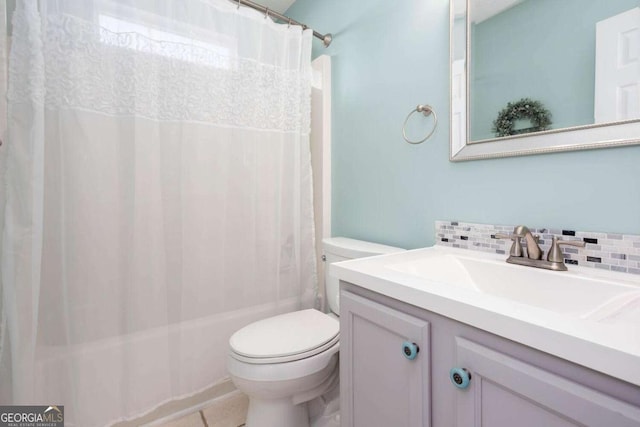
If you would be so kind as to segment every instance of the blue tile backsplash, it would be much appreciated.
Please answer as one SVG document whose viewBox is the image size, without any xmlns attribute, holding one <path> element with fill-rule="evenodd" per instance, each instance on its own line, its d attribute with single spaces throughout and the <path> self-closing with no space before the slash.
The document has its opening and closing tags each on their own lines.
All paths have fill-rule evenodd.
<svg viewBox="0 0 640 427">
<path fill-rule="evenodd" d="M 566 240 L 577 240 L 586 242 L 586 248 L 563 248 L 564 255 L 566 264 L 577 265 L 620 272 L 640 274 L 640 235 L 618 234 L 542 228 L 530 230 L 540 236 L 539 246 L 547 253 L 551 244 L 553 236 Z M 499 233 L 507 234 L 513 231 L 514 225 L 495 225 L 468 223 L 456 221 L 436 221 L 436 244 L 446 246 L 508 255 L 512 241 L 496 239 L 495 235 Z"/>
</svg>

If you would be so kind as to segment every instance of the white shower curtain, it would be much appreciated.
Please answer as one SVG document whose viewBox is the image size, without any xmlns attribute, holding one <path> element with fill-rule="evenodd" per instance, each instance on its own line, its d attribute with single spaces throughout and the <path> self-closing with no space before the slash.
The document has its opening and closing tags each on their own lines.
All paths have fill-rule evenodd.
<svg viewBox="0 0 640 427">
<path fill-rule="evenodd" d="M 65 405 L 66 425 L 86 427 L 134 418 L 169 400 L 198 392 L 224 379 L 228 337 L 233 331 L 256 319 L 313 305 L 316 294 L 309 143 L 311 31 L 277 24 L 257 13 L 224 0 L 23 0 L 14 15 L 9 70 L 9 128 L 4 175 L 6 198 L 2 242 L 3 314 L 7 319 L 0 363 L 12 373 L 1 378 L 0 387 L 11 388 L 11 403 Z"/>
</svg>

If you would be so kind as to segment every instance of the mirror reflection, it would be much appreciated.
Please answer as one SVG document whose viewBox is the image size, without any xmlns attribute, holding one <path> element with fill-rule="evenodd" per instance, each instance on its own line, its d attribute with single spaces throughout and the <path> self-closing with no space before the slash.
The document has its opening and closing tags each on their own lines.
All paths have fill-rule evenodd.
<svg viewBox="0 0 640 427">
<path fill-rule="evenodd" d="M 640 118 L 640 65 L 638 61 L 640 34 L 640 0 L 470 0 L 468 27 L 461 21 L 463 14 L 454 17 L 453 39 L 462 39 L 468 28 L 470 48 L 468 56 L 469 102 L 468 118 L 470 142 L 549 130 L 555 130 L 577 126 L 615 122 Z M 455 98 L 455 65 L 458 58 L 463 68 L 457 76 L 464 78 L 464 50 L 452 52 L 453 59 L 452 102 Z M 462 118 L 466 107 L 463 102 L 458 102 Z M 465 85 L 463 80 L 458 82 L 462 93 Z M 464 141 L 467 135 L 459 135 Z"/>
</svg>

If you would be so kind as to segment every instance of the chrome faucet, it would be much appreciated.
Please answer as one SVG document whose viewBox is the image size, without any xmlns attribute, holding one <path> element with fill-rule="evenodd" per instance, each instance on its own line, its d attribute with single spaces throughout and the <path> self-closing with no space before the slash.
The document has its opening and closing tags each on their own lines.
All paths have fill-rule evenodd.
<svg viewBox="0 0 640 427">
<path fill-rule="evenodd" d="M 508 235 L 504 234 L 496 234 L 495 237 L 499 239 L 511 239 L 513 243 L 510 250 L 510 256 L 506 261 L 509 263 L 553 270 L 556 271 L 566 271 L 567 267 L 564 263 L 564 256 L 560 247 L 562 245 L 566 245 L 578 247 L 585 247 L 585 242 L 581 241 L 563 241 L 554 236 L 551 247 L 547 255 L 547 260 L 542 260 L 543 251 L 539 246 L 539 236 L 533 234 L 526 226 L 521 225 L 515 227 L 513 233 Z M 522 237 L 526 242 L 526 257 L 523 256 Z"/>
<path fill-rule="evenodd" d="M 539 242 L 539 236 L 534 236 L 529 229 L 525 226 L 520 225 L 520 226 L 515 227 L 513 234 L 521 238 L 525 238 L 527 250 L 527 255 L 529 259 L 538 260 L 542 258 L 542 251 L 538 244 Z"/>
<path fill-rule="evenodd" d="M 509 254 L 514 257 L 523 257 L 523 252 L 521 240 L 523 238 L 525 239 L 527 248 L 526 253 L 528 259 L 538 260 L 542 258 L 542 251 L 538 244 L 539 242 L 539 236 L 534 236 L 526 226 L 521 225 L 515 227 L 513 233 L 508 235 L 502 234 L 496 234 L 495 237 L 499 239 L 511 239 L 513 243 Z"/>
</svg>

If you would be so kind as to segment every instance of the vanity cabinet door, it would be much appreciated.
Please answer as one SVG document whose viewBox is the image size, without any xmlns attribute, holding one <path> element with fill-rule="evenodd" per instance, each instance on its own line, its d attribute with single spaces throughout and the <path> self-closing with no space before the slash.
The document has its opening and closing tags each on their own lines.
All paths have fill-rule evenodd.
<svg viewBox="0 0 640 427">
<path fill-rule="evenodd" d="M 341 378 L 341 419 L 343 427 L 430 427 L 430 354 L 429 323 L 414 317 L 350 293 L 342 291 L 341 296 L 341 338 L 340 360 Z"/>
<path fill-rule="evenodd" d="M 640 409 L 574 382 L 460 337 L 455 337 L 457 367 L 466 369 L 472 376 L 467 387 L 456 391 L 457 427 L 508 427 L 512 426 L 525 427 L 566 427 L 571 426 L 636 427 L 640 426 Z"/>
</svg>

